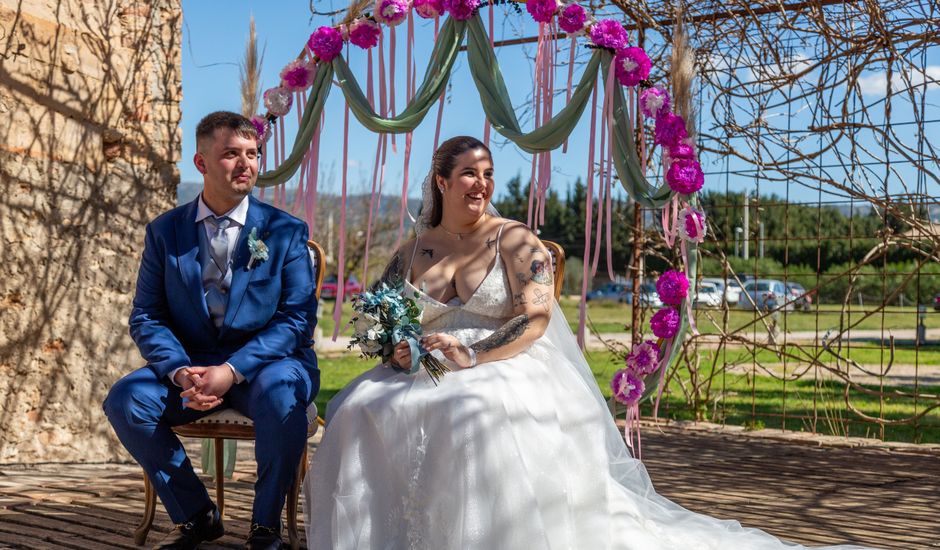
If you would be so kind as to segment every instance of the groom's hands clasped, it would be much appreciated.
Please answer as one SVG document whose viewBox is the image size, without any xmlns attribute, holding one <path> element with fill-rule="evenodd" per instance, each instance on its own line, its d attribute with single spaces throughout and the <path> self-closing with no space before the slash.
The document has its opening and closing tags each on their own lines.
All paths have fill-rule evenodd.
<svg viewBox="0 0 940 550">
<path fill-rule="evenodd" d="M 231 387 L 235 381 L 234 373 L 227 364 L 214 366 L 194 367 L 183 369 L 176 374 L 176 382 L 184 389 L 180 396 L 186 399 L 185 406 L 198 411 L 206 411 L 216 407 L 222 403 L 222 397 Z"/>
</svg>

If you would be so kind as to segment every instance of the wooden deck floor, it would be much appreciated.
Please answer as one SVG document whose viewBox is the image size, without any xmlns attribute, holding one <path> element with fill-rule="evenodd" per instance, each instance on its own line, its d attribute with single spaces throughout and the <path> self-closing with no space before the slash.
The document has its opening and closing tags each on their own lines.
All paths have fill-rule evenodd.
<svg viewBox="0 0 940 550">
<path fill-rule="evenodd" d="M 689 509 L 723 518 L 736 519 L 748 526 L 759 527 L 787 539 L 811 545 L 851 542 L 885 548 L 922 549 L 940 548 L 940 454 L 890 451 L 885 449 L 825 447 L 724 434 L 668 428 L 664 430 L 646 430 L 643 441 L 645 462 L 658 491 Z M 79 465 L 0 466 L 0 548 L 134 548 L 131 533 L 142 511 L 141 471 L 132 464 Z M 250 459 L 250 446 L 242 443 L 236 479 L 226 484 L 226 536 L 207 548 L 238 548 L 243 543 L 250 515 L 254 464 Z M 172 526 L 160 506 L 148 543 L 152 544 Z"/>
</svg>

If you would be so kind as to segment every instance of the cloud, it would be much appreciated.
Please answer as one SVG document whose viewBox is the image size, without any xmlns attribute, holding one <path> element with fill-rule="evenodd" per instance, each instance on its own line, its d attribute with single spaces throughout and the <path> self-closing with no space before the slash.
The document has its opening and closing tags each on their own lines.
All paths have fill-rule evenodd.
<svg viewBox="0 0 940 550">
<path fill-rule="evenodd" d="M 927 91 L 940 89 L 940 65 L 928 65 L 925 70 L 913 69 L 907 71 L 911 87 L 916 88 L 922 87 L 926 84 Z M 887 71 L 866 73 L 857 80 L 863 95 L 885 96 L 887 86 Z M 908 84 L 902 74 L 898 72 L 893 72 L 891 85 L 892 91 L 897 92 L 908 89 Z"/>
</svg>

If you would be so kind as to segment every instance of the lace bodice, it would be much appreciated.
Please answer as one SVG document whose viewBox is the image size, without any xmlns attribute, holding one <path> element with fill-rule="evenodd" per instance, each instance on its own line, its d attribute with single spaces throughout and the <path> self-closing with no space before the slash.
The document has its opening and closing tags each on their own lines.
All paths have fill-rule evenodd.
<svg viewBox="0 0 940 550">
<path fill-rule="evenodd" d="M 415 293 L 419 304 L 423 308 L 422 325 L 424 333 L 442 332 L 453 334 L 464 344 L 468 344 L 488 335 L 512 317 L 513 310 L 509 278 L 499 250 L 499 238 L 503 229 L 501 228 L 497 236 L 495 260 L 492 267 L 466 303 L 455 297 L 445 304 L 431 297 L 407 280 L 404 282 L 406 291 Z M 419 247 L 417 242 L 415 250 Z"/>
</svg>

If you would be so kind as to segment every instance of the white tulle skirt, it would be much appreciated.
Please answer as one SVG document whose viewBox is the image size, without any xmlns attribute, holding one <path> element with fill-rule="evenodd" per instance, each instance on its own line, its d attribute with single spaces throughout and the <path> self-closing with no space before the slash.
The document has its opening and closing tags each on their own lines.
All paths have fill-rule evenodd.
<svg viewBox="0 0 940 550">
<path fill-rule="evenodd" d="M 563 353 L 543 338 L 525 354 L 447 374 L 436 387 L 424 373 L 412 376 L 379 365 L 360 376 L 331 401 L 327 415 L 327 427 L 305 483 L 308 545 L 313 549 L 432 549 L 436 550 L 645 549 L 774 549 L 795 547 L 758 530 L 691 512 L 656 494 L 642 463 L 630 457 L 606 409 L 598 404 L 597 386 L 578 374 L 579 369 L 565 363 L 572 353 Z"/>
</svg>

